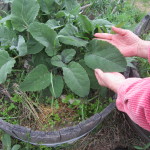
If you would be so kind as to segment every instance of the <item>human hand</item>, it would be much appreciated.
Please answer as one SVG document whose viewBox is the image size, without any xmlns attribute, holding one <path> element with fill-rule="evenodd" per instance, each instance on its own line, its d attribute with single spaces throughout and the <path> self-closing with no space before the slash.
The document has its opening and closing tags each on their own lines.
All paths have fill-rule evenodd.
<svg viewBox="0 0 150 150">
<path fill-rule="evenodd" d="M 106 41 L 117 47 L 122 54 L 126 57 L 139 56 L 139 57 L 148 58 L 148 50 L 150 46 L 150 41 L 145 41 L 139 38 L 139 37 L 129 30 L 122 29 L 120 28 L 112 27 L 112 30 L 118 34 L 101 33 L 97 33 L 94 35 L 97 39 L 101 40 Z"/>
<path fill-rule="evenodd" d="M 103 71 L 99 69 L 95 69 L 95 75 L 98 81 L 101 86 L 104 86 L 108 88 L 117 93 L 117 91 L 120 86 L 124 81 L 125 80 L 126 80 L 124 76 L 121 74 L 117 72 L 108 72 L 104 73 Z"/>
</svg>

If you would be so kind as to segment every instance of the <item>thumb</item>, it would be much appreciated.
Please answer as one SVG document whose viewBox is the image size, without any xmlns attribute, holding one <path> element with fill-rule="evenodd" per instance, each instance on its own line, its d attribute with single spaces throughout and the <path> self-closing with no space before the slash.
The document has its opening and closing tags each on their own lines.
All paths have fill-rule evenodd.
<svg viewBox="0 0 150 150">
<path fill-rule="evenodd" d="M 103 77 L 101 76 L 105 73 L 100 69 L 95 69 L 95 75 L 97 79 Z"/>
</svg>

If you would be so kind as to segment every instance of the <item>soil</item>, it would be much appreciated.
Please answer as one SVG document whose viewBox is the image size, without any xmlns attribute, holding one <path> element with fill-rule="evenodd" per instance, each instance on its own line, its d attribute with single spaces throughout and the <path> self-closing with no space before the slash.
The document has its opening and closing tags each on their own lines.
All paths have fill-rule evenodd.
<svg viewBox="0 0 150 150">
<path fill-rule="evenodd" d="M 65 148 L 61 150 L 137 150 L 133 147 L 136 146 L 143 146 L 145 143 L 139 136 L 130 126 L 127 120 L 126 119 L 125 114 L 122 113 L 116 110 L 113 110 L 115 111 L 104 120 L 102 125 L 99 126 L 96 130 L 85 137 L 80 141 L 79 141 L 71 147 Z"/>
<path fill-rule="evenodd" d="M 72 144 L 67 147 L 61 147 L 59 150 L 137 150 L 133 147 L 136 146 L 143 146 L 147 143 L 146 142 L 142 140 L 139 136 L 130 126 L 127 120 L 126 119 L 125 114 L 122 113 L 116 110 L 114 110 L 103 122 L 103 123 L 98 126 L 95 130 L 84 137 L 80 140 Z M 2 144 L 0 141 L 0 148 L 2 148 Z M 57 149 L 53 148 L 53 150 L 59 149 Z"/>
<path fill-rule="evenodd" d="M 77 124 L 83 120 L 90 117 L 95 113 L 97 113 L 103 110 L 109 103 L 104 100 L 105 101 L 100 102 L 99 98 L 95 98 L 88 102 L 87 100 L 79 100 L 75 98 L 68 98 L 67 96 L 63 95 L 59 98 L 55 100 L 53 100 L 53 104 L 52 105 L 52 100 L 50 96 L 48 100 L 46 100 L 50 102 L 44 104 L 39 102 L 35 102 L 28 94 L 23 92 L 18 89 L 13 91 L 18 95 L 12 97 L 6 89 L 4 93 L 4 87 L 1 87 L 1 93 L 3 93 L 4 94 L 0 96 L 0 117 L 1 117 L 6 121 L 12 124 L 18 124 L 25 127 L 30 128 L 33 130 L 48 131 L 53 131 L 61 129 L 61 128 L 73 126 Z M 82 113 L 82 108 L 84 111 L 84 113 Z M 68 102 L 65 101 L 67 100 Z M 7 95 L 6 92 L 7 91 Z"/>
<path fill-rule="evenodd" d="M 141 2 L 141 0 L 140 1 L 138 0 L 139 1 L 136 0 L 134 5 L 138 8 L 139 8 L 139 10 L 146 13 L 150 13 L 150 6 L 149 8 L 150 4 L 150 0 L 149 2 Z"/>
<path fill-rule="evenodd" d="M 34 130 L 48 131 L 52 130 L 56 130 L 60 129 L 64 127 L 67 127 L 72 126 L 76 124 L 80 121 L 79 119 L 79 115 L 77 114 L 75 109 L 73 109 L 69 108 L 66 104 L 61 103 L 61 100 L 59 104 L 59 109 L 53 108 L 47 105 L 41 104 L 38 107 L 38 108 L 40 111 L 39 113 L 38 111 L 38 116 L 37 120 L 31 120 L 27 121 L 26 119 L 21 122 L 20 125 L 23 126 L 30 128 Z M 77 118 L 76 120 L 74 119 Z"/>
</svg>

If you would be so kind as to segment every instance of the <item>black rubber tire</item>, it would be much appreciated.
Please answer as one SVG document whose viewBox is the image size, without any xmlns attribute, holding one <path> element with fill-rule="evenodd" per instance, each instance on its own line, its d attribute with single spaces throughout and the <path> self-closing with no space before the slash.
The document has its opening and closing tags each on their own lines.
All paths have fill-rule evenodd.
<svg viewBox="0 0 150 150">
<path fill-rule="evenodd" d="M 46 132 L 42 131 L 34 131 L 28 128 L 22 126 L 16 125 L 11 124 L 4 121 L 5 120 L 0 119 L 0 129 L 1 129 L 10 135 L 25 142 L 27 142 L 36 145 L 55 146 L 57 146 L 66 143 L 71 143 L 75 141 L 84 136 L 95 128 L 108 116 L 115 108 L 115 103 L 111 103 L 110 105 L 106 107 L 103 111 L 94 115 L 88 119 L 84 121 L 79 123 L 78 125 L 61 129 L 57 131 Z"/>
<path fill-rule="evenodd" d="M 147 143 L 149 143 L 150 141 L 150 132 L 145 130 L 136 124 L 132 121 L 131 120 L 128 116 L 126 116 L 127 120 L 131 127 L 142 139 L 144 141 Z"/>
<path fill-rule="evenodd" d="M 135 34 L 139 36 L 143 35 L 144 34 L 145 34 L 150 31 L 150 13 L 146 15 L 137 26 L 134 31 Z"/>
</svg>

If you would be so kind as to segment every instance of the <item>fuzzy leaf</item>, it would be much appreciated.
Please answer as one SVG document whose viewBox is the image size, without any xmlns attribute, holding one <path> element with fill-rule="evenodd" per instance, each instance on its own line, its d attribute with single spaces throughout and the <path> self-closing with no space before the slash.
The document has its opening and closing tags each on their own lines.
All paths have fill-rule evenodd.
<svg viewBox="0 0 150 150">
<path fill-rule="evenodd" d="M 21 32 L 25 30 L 35 19 L 38 14 L 39 10 L 39 5 L 37 1 L 35 0 L 13 0 L 12 5 L 11 12 L 12 18 L 11 18 L 13 26 L 15 29 Z"/>
<path fill-rule="evenodd" d="M 63 73 L 65 82 L 67 85 L 72 91 L 73 92 L 78 95 L 78 96 L 83 97 L 87 96 L 89 94 L 90 86 L 90 82 L 87 74 L 83 67 L 79 64 L 75 62 L 71 62 L 68 66 L 69 67 L 63 67 Z"/>
<path fill-rule="evenodd" d="M 23 36 L 19 35 L 19 37 L 17 49 L 19 52 L 19 56 L 25 56 L 27 53 L 27 45 L 25 41 Z"/>
<path fill-rule="evenodd" d="M 11 139 L 10 135 L 6 134 L 5 133 L 2 137 L 2 141 L 3 147 L 4 150 L 10 150 L 11 148 Z"/>
<path fill-rule="evenodd" d="M 43 64 L 49 68 L 51 68 L 52 67 L 51 62 L 51 58 L 43 51 L 42 51 L 38 53 L 37 54 L 32 56 L 32 62 L 34 66 L 36 66 L 42 64 Z"/>
<path fill-rule="evenodd" d="M 102 26 L 111 27 L 113 24 L 110 22 L 104 19 L 96 19 L 92 21 L 92 22 L 94 26 L 99 26 L 97 27 Z"/>
<path fill-rule="evenodd" d="M 34 22 L 36 23 L 32 23 L 29 27 L 29 29 L 28 29 L 31 34 L 36 40 L 47 48 L 46 51 L 46 52 L 50 57 L 51 55 L 51 53 L 56 53 L 59 46 L 60 46 L 57 38 L 55 37 L 57 37 L 57 33 L 52 29 L 49 28 L 46 24 L 40 23 Z"/>
<path fill-rule="evenodd" d="M 58 37 L 60 41 L 61 42 L 67 45 L 72 45 L 73 46 L 80 47 L 84 46 L 85 47 L 86 46 L 88 42 L 76 37 L 72 36 L 67 36 L 59 35 L 59 37 Z"/>
<path fill-rule="evenodd" d="M 21 146 L 17 144 L 13 146 L 11 150 L 18 150 L 22 147 Z"/>
<path fill-rule="evenodd" d="M 6 46 L 11 45 L 11 44 L 14 38 L 15 40 L 16 36 L 16 35 L 14 31 L 7 28 L 8 27 L 0 26 L 0 40 L 1 44 L 0 42 L 1 46 Z"/>
<path fill-rule="evenodd" d="M 69 13 L 65 11 L 61 11 L 63 10 L 60 11 L 56 13 L 56 18 L 69 17 L 70 16 L 75 17 Z"/>
<path fill-rule="evenodd" d="M 123 56 L 115 47 L 108 43 L 103 41 L 96 40 L 92 40 L 89 45 L 88 48 L 89 52 L 85 55 L 84 59 L 87 66 L 93 69 L 99 68 L 106 72 L 121 72 L 125 71 L 126 66 L 127 64 L 125 58 Z"/>
<path fill-rule="evenodd" d="M 61 31 L 60 29 L 59 35 L 70 36 L 71 36 L 75 35 L 78 31 L 77 27 L 76 27 L 71 24 L 67 24 Z"/>
<path fill-rule="evenodd" d="M 35 68 L 25 77 L 24 81 L 20 84 L 20 88 L 24 91 L 39 91 L 43 89 L 44 89 L 49 86 L 51 81 L 51 77 L 50 73 L 45 65 L 41 64 L 39 65 Z"/>
<path fill-rule="evenodd" d="M 9 20 L 11 20 L 11 15 L 9 15 L 5 17 L 0 20 L 0 23 L 3 23 Z"/>
<path fill-rule="evenodd" d="M 65 4 L 66 12 L 67 10 L 70 14 L 77 15 L 79 13 L 80 9 L 80 4 L 76 1 L 78 0 L 64 0 Z"/>
<path fill-rule="evenodd" d="M 12 67 L 14 67 L 15 61 L 14 59 L 10 57 L 8 53 L 5 51 L 1 50 L 0 53 L 0 84 L 5 82 L 6 78 L 7 78 L 7 74 L 11 73 Z"/>
<path fill-rule="evenodd" d="M 92 21 L 89 20 L 87 16 L 79 14 L 78 17 L 78 21 L 81 28 L 83 32 L 90 33 L 92 33 L 94 29 L 92 22 Z"/>
<path fill-rule="evenodd" d="M 39 4 L 40 4 L 41 10 L 47 14 L 49 14 L 53 9 L 54 4 L 55 0 L 38 0 Z"/>
<path fill-rule="evenodd" d="M 61 27 L 63 26 L 58 23 L 60 22 L 55 20 L 55 19 L 51 19 L 47 21 L 46 24 L 47 25 L 52 29 L 56 29 Z"/>
<path fill-rule="evenodd" d="M 77 52 L 73 49 L 66 49 L 64 50 L 63 50 L 61 54 L 62 58 L 62 61 L 66 63 L 68 63 L 72 60 L 76 53 Z"/>
<path fill-rule="evenodd" d="M 89 77 L 90 81 L 90 87 L 93 89 L 99 89 L 100 87 L 99 83 L 98 82 L 94 73 L 94 70 L 93 70 L 86 65 L 84 61 L 85 60 L 80 60 L 79 62 L 81 66 L 85 69 Z"/>
<path fill-rule="evenodd" d="M 51 82 L 50 89 L 50 90 L 53 96 L 56 98 L 60 97 L 60 96 L 62 93 L 64 86 L 64 82 L 62 76 L 53 76 L 53 79 L 52 77 L 53 80 L 52 79 L 53 84 Z"/>
<path fill-rule="evenodd" d="M 52 65 L 59 67 L 66 67 L 66 65 L 62 62 L 62 58 L 61 55 L 57 55 L 53 57 L 52 57 L 51 61 Z"/>
<path fill-rule="evenodd" d="M 40 52 L 44 47 L 44 46 L 37 41 L 33 39 L 31 39 L 27 42 L 27 46 L 28 54 L 36 54 Z"/>
</svg>

